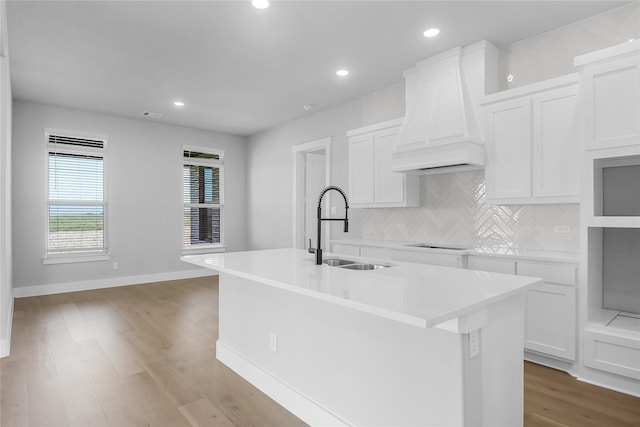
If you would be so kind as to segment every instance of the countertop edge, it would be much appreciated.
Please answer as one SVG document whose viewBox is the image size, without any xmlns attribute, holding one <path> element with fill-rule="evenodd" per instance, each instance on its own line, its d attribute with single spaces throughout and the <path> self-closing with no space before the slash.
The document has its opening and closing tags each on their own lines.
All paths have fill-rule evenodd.
<svg viewBox="0 0 640 427">
<path fill-rule="evenodd" d="M 535 285 L 542 282 L 543 279 L 525 276 L 518 276 L 520 280 L 530 280 L 530 283 L 525 284 L 518 288 L 489 298 L 483 301 L 431 318 L 424 319 L 407 314 L 396 312 L 357 301 L 348 300 L 314 291 L 290 285 L 283 282 L 244 272 L 240 270 L 219 265 L 214 266 L 197 259 L 205 254 L 181 256 L 182 261 L 227 274 L 242 278 L 296 294 L 331 303 L 409 325 L 424 329 L 435 327 L 445 322 L 468 314 L 518 295 Z M 210 255 L 224 257 L 226 253 L 215 253 Z M 322 266 L 328 268 L 336 268 L 334 267 Z"/>
</svg>

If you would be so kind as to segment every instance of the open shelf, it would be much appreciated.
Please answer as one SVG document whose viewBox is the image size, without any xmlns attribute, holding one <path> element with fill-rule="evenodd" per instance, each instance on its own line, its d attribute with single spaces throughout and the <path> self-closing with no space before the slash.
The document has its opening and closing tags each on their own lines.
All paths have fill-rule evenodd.
<svg viewBox="0 0 640 427">
<path fill-rule="evenodd" d="M 618 216 L 614 217 L 608 216 L 594 216 L 588 220 L 587 227 L 616 228 L 640 228 L 640 217 L 628 216 Z"/>
<path fill-rule="evenodd" d="M 594 217 L 611 218 L 640 218 L 640 156 L 626 156 L 622 157 L 599 159 L 594 160 L 594 181 L 593 185 L 594 197 L 593 213 Z"/>
</svg>

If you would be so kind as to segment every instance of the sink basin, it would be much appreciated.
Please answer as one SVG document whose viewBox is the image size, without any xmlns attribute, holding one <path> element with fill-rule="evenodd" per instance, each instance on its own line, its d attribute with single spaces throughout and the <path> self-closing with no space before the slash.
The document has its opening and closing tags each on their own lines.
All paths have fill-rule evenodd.
<svg viewBox="0 0 640 427">
<path fill-rule="evenodd" d="M 342 266 L 340 267 L 342 268 L 354 270 L 373 270 L 385 268 L 390 267 L 387 265 L 378 264 L 358 263 L 353 263 L 355 264 L 350 264 Z"/>
<path fill-rule="evenodd" d="M 389 265 L 379 264 L 363 263 L 345 259 L 334 258 L 323 259 L 323 263 L 329 266 L 342 268 L 354 270 L 372 270 L 385 268 L 390 267 Z"/>
<path fill-rule="evenodd" d="M 329 266 L 339 267 L 344 265 L 353 264 L 355 263 L 355 261 L 343 259 L 333 258 L 323 259 L 323 263 L 328 265 Z"/>
</svg>

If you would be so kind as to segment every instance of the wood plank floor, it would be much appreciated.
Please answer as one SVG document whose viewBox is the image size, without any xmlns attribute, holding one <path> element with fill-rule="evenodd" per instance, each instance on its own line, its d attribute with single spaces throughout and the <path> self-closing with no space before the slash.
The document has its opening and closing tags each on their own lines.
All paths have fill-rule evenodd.
<svg viewBox="0 0 640 427">
<path fill-rule="evenodd" d="M 11 355 L 0 360 L 0 426 L 5 427 L 39 426 L 272 426 L 276 427 L 301 426 L 302 422 L 215 359 L 215 343 L 218 333 L 218 295 L 217 278 L 210 277 L 20 299 L 15 300 L 11 350 Z M 531 364 L 525 364 L 525 426 L 640 426 L 640 399 L 581 383 L 561 372 Z"/>
</svg>

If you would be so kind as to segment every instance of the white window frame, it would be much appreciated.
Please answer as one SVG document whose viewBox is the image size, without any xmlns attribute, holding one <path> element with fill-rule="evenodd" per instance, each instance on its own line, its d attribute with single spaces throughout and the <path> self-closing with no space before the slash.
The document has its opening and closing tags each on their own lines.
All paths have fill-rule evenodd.
<svg viewBox="0 0 640 427">
<path fill-rule="evenodd" d="M 107 159 L 107 152 L 108 136 L 64 130 L 44 128 L 45 150 L 45 233 L 43 264 L 55 264 L 84 262 L 105 261 L 110 259 L 108 239 L 109 234 L 108 229 L 108 216 Z M 103 227 L 103 251 L 95 251 L 64 253 L 49 253 L 49 231 L 50 221 L 49 217 L 51 200 L 49 196 L 49 154 L 54 151 L 72 154 L 85 154 L 103 157 L 103 201 L 94 205 L 103 207 L 104 222 Z M 58 135 L 68 137 L 103 141 L 103 148 L 81 147 L 74 147 L 54 148 L 49 142 L 49 135 Z M 86 201 L 77 201 L 56 202 L 56 204 L 72 204 L 89 205 Z"/>
<path fill-rule="evenodd" d="M 222 252 L 226 251 L 225 240 L 225 199 L 224 195 L 225 191 L 225 170 L 224 165 L 225 151 L 223 150 L 184 145 L 182 152 L 182 171 L 185 165 L 206 166 L 213 166 L 220 169 L 220 203 L 215 204 L 211 203 L 202 204 L 198 203 L 185 203 L 183 193 L 183 205 L 182 210 L 184 219 L 184 209 L 193 207 L 198 208 L 220 208 L 220 243 L 203 243 L 184 246 L 184 229 L 182 229 L 183 240 L 182 253 L 187 254 Z M 211 159 L 187 159 L 184 155 L 184 151 L 189 151 L 215 155 L 219 156 L 219 160 Z M 181 174 L 183 181 L 185 176 Z M 184 222 L 181 226 L 184 227 Z"/>
</svg>

